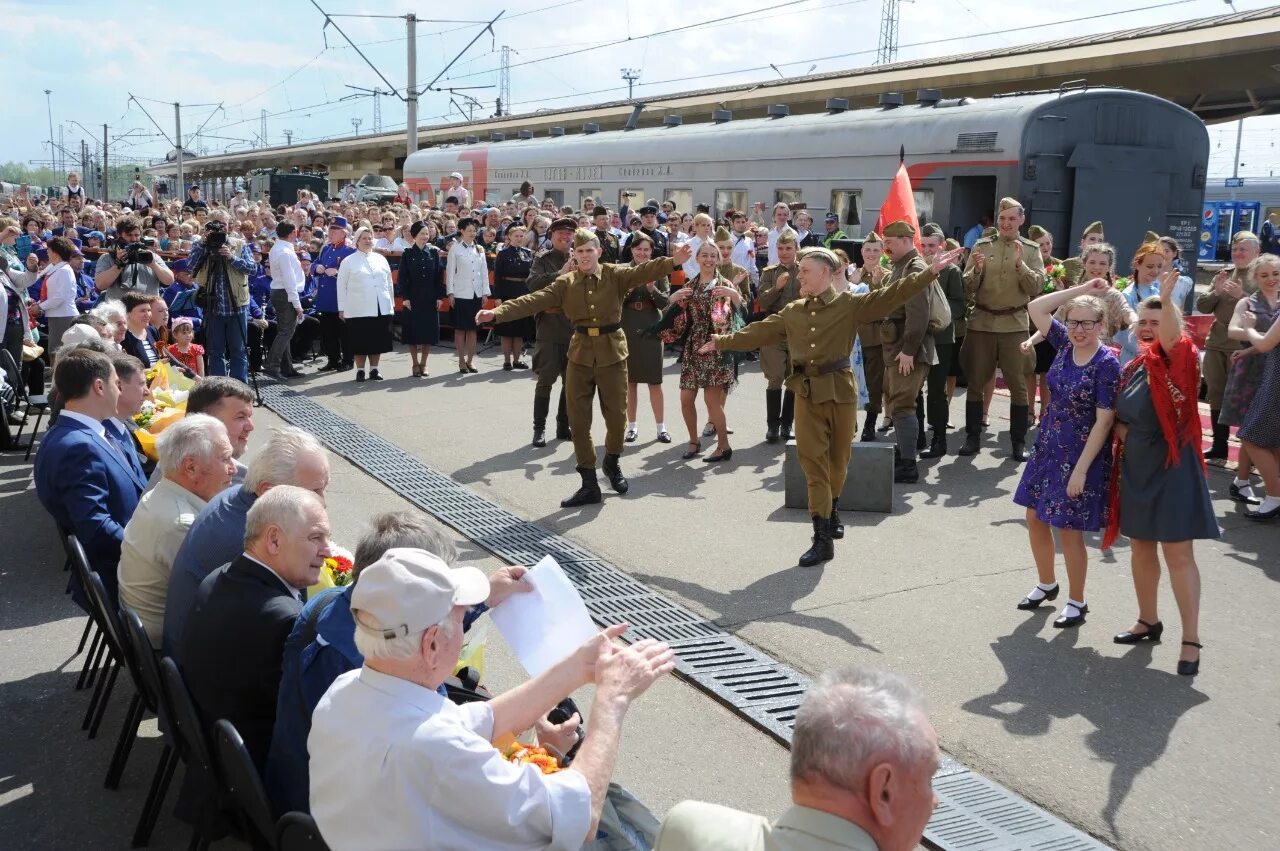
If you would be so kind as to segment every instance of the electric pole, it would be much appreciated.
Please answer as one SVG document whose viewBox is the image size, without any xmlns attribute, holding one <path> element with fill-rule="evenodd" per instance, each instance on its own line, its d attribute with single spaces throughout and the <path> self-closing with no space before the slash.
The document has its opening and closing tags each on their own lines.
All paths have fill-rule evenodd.
<svg viewBox="0 0 1280 851">
<path fill-rule="evenodd" d="M 109 201 L 108 168 L 108 125 L 104 123 L 103 128 L 103 150 L 101 164 L 102 171 L 101 175 L 102 181 L 102 201 Z"/>
<path fill-rule="evenodd" d="M 291 146 L 292 140 L 293 130 L 287 129 L 282 131 L 286 139 L 286 146 Z"/>
<path fill-rule="evenodd" d="M 510 48 L 503 44 L 501 53 L 500 76 L 499 91 L 497 109 L 497 115 L 511 114 L 511 101 Z"/>
<path fill-rule="evenodd" d="M 373 95 L 373 117 L 372 130 L 374 134 L 380 134 L 382 125 L 380 102 L 380 94 Z"/>
<path fill-rule="evenodd" d="M 875 65 L 879 65 L 892 63 L 897 59 L 899 36 L 899 14 L 900 0 L 882 0 L 881 27 Z"/>
<path fill-rule="evenodd" d="M 359 137 L 359 128 L 363 120 L 359 118 L 352 118 L 351 122 L 353 126 L 355 136 Z"/>
<path fill-rule="evenodd" d="M 47 89 L 43 91 L 46 95 L 48 115 L 49 129 L 50 160 L 56 164 L 56 152 L 54 140 L 51 109 L 51 90 Z"/>
<path fill-rule="evenodd" d="M 185 198 L 184 159 L 183 141 L 181 127 L 180 103 L 174 102 L 174 109 L 175 114 L 176 166 L 177 183 L 181 194 L 175 193 L 175 197 Z"/>
<path fill-rule="evenodd" d="M 633 99 L 633 89 L 635 82 L 639 80 L 641 75 L 639 69 L 634 69 L 622 68 L 621 73 L 622 79 L 628 83 L 628 99 Z"/>
<path fill-rule="evenodd" d="M 260 117 L 261 125 L 260 136 L 264 147 L 269 147 L 269 144 L 267 140 L 267 111 L 265 108 L 260 110 Z"/>
<path fill-rule="evenodd" d="M 419 94 L 417 90 L 416 24 L 418 19 L 412 12 L 406 15 L 407 35 L 407 81 L 405 93 L 406 107 L 406 157 L 417 151 L 417 114 Z M 377 98 L 375 94 L 375 110 L 377 110 Z"/>
</svg>

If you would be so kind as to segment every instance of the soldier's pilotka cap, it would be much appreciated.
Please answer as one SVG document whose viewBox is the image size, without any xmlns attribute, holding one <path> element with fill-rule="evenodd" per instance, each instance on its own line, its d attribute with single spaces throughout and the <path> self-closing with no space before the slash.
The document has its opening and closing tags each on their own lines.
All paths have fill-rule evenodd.
<svg viewBox="0 0 1280 851">
<path fill-rule="evenodd" d="M 779 244 L 785 243 L 789 244 L 798 243 L 798 235 L 796 231 L 789 227 L 785 227 L 779 234 L 776 241 Z"/>
<path fill-rule="evenodd" d="M 1049 233 L 1046 229 L 1038 225 L 1033 225 L 1028 228 L 1028 238 L 1034 241 L 1037 241 Z"/>
<path fill-rule="evenodd" d="M 953 238 L 949 238 L 945 240 L 944 249 L 948 251 L 959 249 L 961 246 L 959 242 Z"/>
<path fill-rule="evenodd" d="M 872 230 L 864 239 L 864 243 L 882 243 L 884 238 L 878 233 Z"/>
<path fill-rule="evenodd" d="M 646 205 L 635 211 L 640 215 L 658 215 L 658 207 L 651 205 Z"/>
<path fill-rule="evenodd" d="M 1145 232 L 1142 241 L 1143 243 L 1158 242 L 1160 238 L 1160 235 L 1153 231 L 1149 230 Z"/>
<path fill-rule="evenodd" d="M 1023 205 L 1017 199 L 1010 197 L 1006 197 L 1001 199 L 998 205 L 998 209 L 1001 213 L 1006 210 L 1014 208 L 1023 209 Z"/>
<path fill-rule="evenodd" d="M 553 233 L 559 230 L 578 231 L 578 224 L 575 219 L 567 217 L 562 217 L 554 220 L 548 228 L 548 233 Z"/>
<path fill-rule="evenodd" d="M 722 226 L 717 228 L 713 237 L 713 241 L 717 243 L 731 241 L 732 237 L 727 229 Z"/>
<path fill-rule="evenodd" d="M 981 238 L 985 239 L 993 237 L 997 235 L 998 231 L 993 225 L 984 229 L 981 234 Z"/>
<path fill-rule="evenodd" d="M 1260 243 L 1260 239 L 1255 233 L 1245 230 L 1247 231 L 1240 231 L 1234 234 L 1231 240 L 1231 244 L 1233 245 L 1239 242 L 1247 241 L 1251 241 Z"/>
<path fill-rule="evenodd" d="M 573 246 L 576 248 L 592 243 L 599 244 L 599 239 L 596 234 L 589 230 L 584 228 L 576 228 L 574 233 Z"/>
<path fill-rule="evenodd" d="M 889 237 L 913 237 L 916 233 L 915 227 L 905 220 L 900 220 L 887 225 L 884 229 L 884 236 Z"/>
<path fill-rule="evenodd" d="M 1102 235 L 1104 232 L 1103 223 L 1100 221 L 1095 221 L 1087 226 L 1082 233 L 1082 239 L 1094 234 Z"/>
<path fill-rule="evenodd" d="M 920 235 L 923 237 L 939 237 L 944 236 L 944 232 L 940 225 L 931 222 L 924 224 L 920 231 Z"/>
</svg>

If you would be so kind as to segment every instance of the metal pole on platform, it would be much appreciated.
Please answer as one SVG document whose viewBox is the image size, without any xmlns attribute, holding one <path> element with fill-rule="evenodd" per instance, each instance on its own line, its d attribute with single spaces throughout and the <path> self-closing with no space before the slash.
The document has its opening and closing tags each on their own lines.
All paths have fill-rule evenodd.
<svg viewBox="0 0 1280 851">
<path fill-rule="evenodd" d="M 412 155 L 417 149 L 417 115 L 418 107 L 416 41 L 416 15 L 409 12 L 406 16 L 407 30 L 407 82 L 405 91 L 407 120 L 406 125 L 407 140 L 406 145 L 406 156 Z"/>
<path fill-rule="evenodd" d="M 180 103 L 174 102 L 175 120 L 176 179 L 178 186 L 174 198 L 185 198 L 184 165 L 184 155 L 181 128 Z"/>
<path fill-rule="evenodd" d="M 1232 177 L 1237 179 L 1238 175 L 1241 154 L 1242 136 L 1244 119 L 1243 118 L 1238 121 L 1237 137 L 1233 162 L 1233 166 Z"/>
<path fill-rule="evenodd" d="M 109 201 L 108 154 L 108 124 L 103 124 L 103 150 L 101 163 L 102 171 L 102 199 L 104 202 Z"/>
</svg>

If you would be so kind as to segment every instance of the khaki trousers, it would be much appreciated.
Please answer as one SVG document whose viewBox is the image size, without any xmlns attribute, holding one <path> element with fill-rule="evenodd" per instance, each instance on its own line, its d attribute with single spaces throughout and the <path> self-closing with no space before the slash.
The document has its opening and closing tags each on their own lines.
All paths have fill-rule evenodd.
<svg viewBox="0 0 1280 851">
<path fill-rule="evenodd" d="M 869 399 L 865 410 L 869 413 L 880 414 L 882 406 L 882 398 L 884 390 L 884 374 L 885 366 L 883 354 L 883 345 L 863 346 L 864 375 L 866 380 Z"/>
<path fill-rule="evenodd" d="M 1207 388 L 1207 397 L 1211 410 L 1220 410 L 1223 404 L 1224 392 L 1231 366 L 1231 353 L 1210 349 L 1205 349 L 1202 365 L 1202 372 Z"/>
<path fill-rule="evenodd" d="M 856 421 L 856 403 L 841 403 L 833 401 L 812 404 L 806 397 L 797 396 L 795 403 L 795 431 L 798 458 L 806 477 L 809 511 L 812 516 L 827 517 L 831 514 L 833 497 L 838 497 L 845 483 Z"/>
<path fill-rule="evenodd" d="M 760 362 L 762 371 L 767 380 L 767 389 L 774 390 L 781 389 L 788 372 L 789 360 L 788 350 L 785 344 L 770 344 L 760 348 Z"/>
<path fill-rule="evenodd" d="M 577 468 L 594 469 L 597 464 L 596 450 L 591 434 L 594 398 L 598 388 L 602 415 L 606 425 L 605 454 L 621 455 L 623 448 L 626 419 L 626 398 L 628 378 L 626 360 L 611 365 L 594 367 L 568 362 L 565 381 L 567 401 L 567 415 L 573 439 Z"/>
<path fill-rule="evenodd" d="M 885 415 L 891 419 L 898 414 L 916 412 L 916 402 L 931 368 L 928 364 L 916 363 L 911 373 L 905 376 L 900 374 L 896 358 L 887 362 L 882 372 L 884 388 L 888 406 Z"/>
<path fill-rule="evenodd" d="M 535 397 L 550 398 L 556 380 L 565 377 L 568 360 L 568 344 L 549 342 L 540 339 L 536 341 L 532 361 L 533 369 L 537 377 L 535 388 Z"/>
<path fill-rule="evenodd" d="M 988 332 L 969 329 L 965 337 L 961 353 L 961 361 L 968 383 L 966 398 L 968 402 L 982 402 L 984 385 L 994 376 L 996 368 L 1000 369 L 1010 393 L 1011 405 L 1026 406 L 1028 402 L 1026 376 L 1034 371 L 1034 351 L 1024 354 L 1019 347 L 1029 336 L 1026 331 L 1002 332 Z"/>
</svg>

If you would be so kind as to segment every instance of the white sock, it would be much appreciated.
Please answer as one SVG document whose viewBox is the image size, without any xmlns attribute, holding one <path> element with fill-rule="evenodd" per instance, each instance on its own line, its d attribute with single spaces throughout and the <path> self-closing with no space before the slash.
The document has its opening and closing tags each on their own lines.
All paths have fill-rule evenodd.
<svg viewBox="0 0 1280 851">
<path fill-rule="evenodd" d="M 628 422 L 628 429 L 635 430 L 637 430 L 637 422 Z"/>
<path fill-rule="evenodd" d="M 1085 602 L 1079 602 L 1069 599 L 1062 613 L 1062 617 L 1074 617 L 1080 615 L 1085 606 Z"/>
<path fill-rule="evenodd" d="M 1280 497 L 1272 496 L 1269 495 L 1264 498 L 1259 506 L 1254 510 L 1257 512 L 1267 512 L 1280 507 Z"/>
<path fill-rule="evenodd" d="M 658 422 L 656 425 L 656 431 L 660 433 L 666 431 L 665 424 L 662 422 Z"/>
<path fill-rule="evenodd" d="M 1048 592 L 1052 591 L 1057 587 L 1057 583 L 1038 583 L 1026 597 L 1033 602 L 1044 599 Z"/>
</svg>

